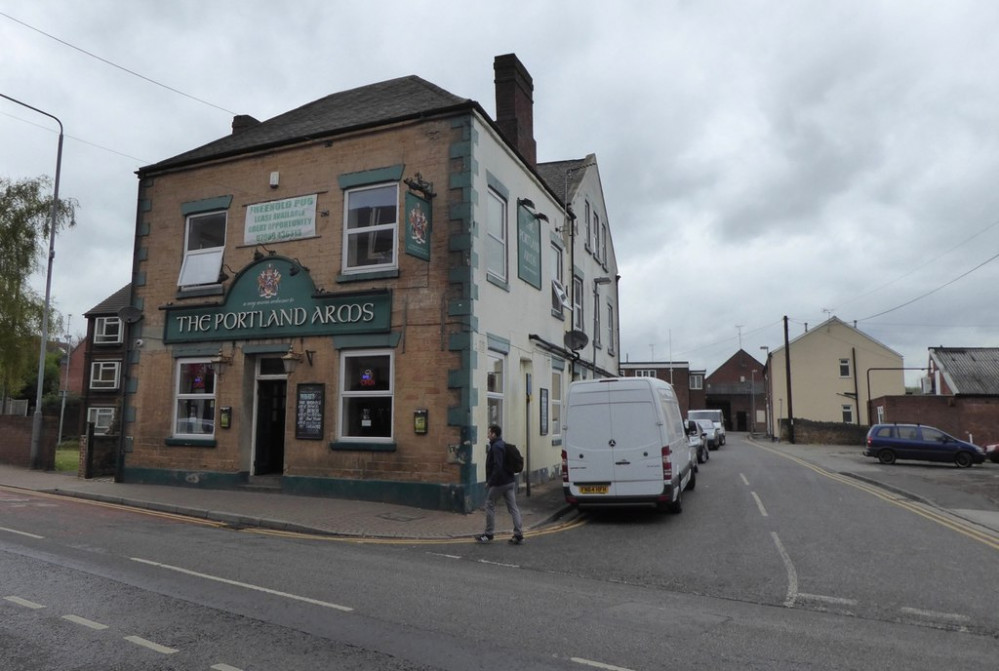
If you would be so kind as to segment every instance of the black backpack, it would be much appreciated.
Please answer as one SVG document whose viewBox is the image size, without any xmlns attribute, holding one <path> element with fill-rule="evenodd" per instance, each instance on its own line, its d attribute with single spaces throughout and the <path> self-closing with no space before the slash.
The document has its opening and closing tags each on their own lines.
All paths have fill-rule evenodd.
<svg viewBox="0 0 999 671">
<path fill-rule="evenodd" d="M 524 468 L 524 459 L 518 448 L 513 443 L 505 443 L 505 461 L 504 466 L 507 471 L 514 474 L 521 473 Z"/>
</svg>

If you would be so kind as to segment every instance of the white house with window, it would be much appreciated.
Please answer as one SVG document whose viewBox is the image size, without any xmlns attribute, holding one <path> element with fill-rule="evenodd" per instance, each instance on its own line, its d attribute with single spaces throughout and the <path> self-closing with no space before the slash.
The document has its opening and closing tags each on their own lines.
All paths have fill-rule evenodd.
<svg viewBox="0 0 999 671">
<path fill-rule="evenodd" d="M 242 114 L 234 119 L 231 134 L 141 169 L 130 307 L 139 313 L 129 338 L 141 342 L 116 371 L 110 359 L 94 360 L 94 383 L 124 387 L 123 421 L 131 442 L 121 476 L 125 481 L 235 487 L 264 478 L 288 492 L 366 498 L 469 512 L 481 502 L 485 489 L 484 447 L 488 424 L 501 424 L 506 439 L 524 447 L 534 481 L 556 478 L 561 461 L 562 401 L 571 380 L 618 374 L 618 275 L 596 156 L 538 164 L 533 133 L 533 81 L 514 54 L 495 58 L 496 108 L 507 111 L 493 120 L 478 102 L 448 92 L 413 75 L 330 95 L 262 122 Z"/>
</svg>

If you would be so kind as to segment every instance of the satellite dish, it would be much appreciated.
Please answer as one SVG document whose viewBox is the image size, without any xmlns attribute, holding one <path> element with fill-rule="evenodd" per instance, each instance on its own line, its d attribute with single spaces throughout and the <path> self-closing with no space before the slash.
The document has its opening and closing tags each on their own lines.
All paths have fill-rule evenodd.
<svg viewBox="0 0 999 671">
<path fill-rule="evenodd" d="M 126 323 L 131 324 L 139 321 L 142 317 L 142 313 L 140 309 L 129 305 L 130 306 L 125 306 L 118 310 L 118 314 L 119 318 Z"/>
<path fill-rule="evenodd" d="M 564 343 L 567 349 L 575 351 L 580 350 L 586 347 L 589 341 L 588 337 L 582 330 L 572 330 L 564 334 Z"/>
</svg>

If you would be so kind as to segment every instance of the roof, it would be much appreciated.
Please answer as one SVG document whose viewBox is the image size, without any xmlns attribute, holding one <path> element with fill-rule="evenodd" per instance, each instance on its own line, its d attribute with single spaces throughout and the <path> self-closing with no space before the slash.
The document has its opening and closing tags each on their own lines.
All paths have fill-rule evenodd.
<svg viewBox="0 0 999 671">
<path fill-rule="evenodd" d="M 120 309 L 130 304 L 131 284 L 127 284 L 110 296 L 106 298 L 83 315 L 87 317 L 112 314 L 117 315 Z"/>
<path fill-rule="evenodd" d="M 938 347 L 929 349 L 930 358 L 945 377 L 949 387 L 954 394 L 973 395 L 999 395 L 999 348 L 981 347 L 960 347 L 950 348 Z"/>
<path fill-rule="evenodd" d="M 878 340 L 858 329 L 844 322 L 836 316 L 833 316 L 825 321 L 797 336 L 789 341 L 789 345 L 793 344 L 801 339 L 808 338 L 817 333 L 823 328 L 830 325 L 837 324 L 846 328 L 861 336 L 869 341 L 882 347 L 901 358 L 902 355 Z M 768 351 L 771 358 L 778 352 L 784 351 L 784 344 Z"/>
<path fill-rule="evenodd" d="M 537 172 L 542 179 L 557 198 L 563 203 L 569 203 L 572 199 L 567 197 L 566 190 L 571 196 L 578 188 L 586 171 L 581 169 L 595 164 L 595 158 L 592 154 L 584 158 L 540 163 L 536 166 Z"/>
<path fill-rule="evenodd" d="M 139 170 L 141 174 L 313 139 L 335 135 L 351 130 L 382 125 L 462 108 L 482 108 L 472 100 L 459 97 L 415 75 L 411 75 L 332 94 L 262 122 L 257 122 L 250 117 L 241 116 L 240 130 L 207 144 Z"/>
</svg>

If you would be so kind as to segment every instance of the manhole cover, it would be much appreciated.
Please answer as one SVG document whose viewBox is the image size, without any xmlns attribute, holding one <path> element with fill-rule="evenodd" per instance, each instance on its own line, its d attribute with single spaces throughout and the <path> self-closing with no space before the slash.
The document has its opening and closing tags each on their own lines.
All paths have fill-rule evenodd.
<svg viewBox="0 0 999 671">
<path fill-rule="evenodd" d="M 388 520 L 394 521 L 405 522 L 415 521 L 423 518 L 423 515 L 417 514 L 412 514 L 393 512 L 379 514 L 378 517 Z"/>
</svg>

